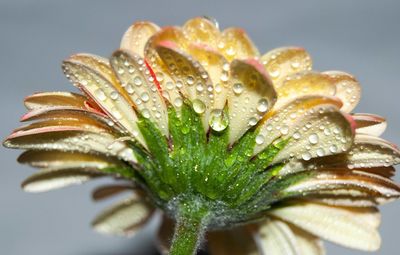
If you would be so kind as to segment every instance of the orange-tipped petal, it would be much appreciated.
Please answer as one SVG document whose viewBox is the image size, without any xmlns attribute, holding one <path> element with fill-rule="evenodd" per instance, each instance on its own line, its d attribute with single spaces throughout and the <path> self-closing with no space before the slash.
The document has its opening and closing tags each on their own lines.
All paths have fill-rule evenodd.
<svg viewBox="0 0 400 255">
<path fill-rule="evenodd" d="M 377 115 L 371 114 L 354 114 L 353 117 L 356 122 L 356 126 L 357 126 L 356 132 L 359 134 L 365 134 L 369 135 L 378 136 L 382 135 L 385 130 L 387 126 L 387 124 L 386 120 L 382 117 Z"/>
</svg>

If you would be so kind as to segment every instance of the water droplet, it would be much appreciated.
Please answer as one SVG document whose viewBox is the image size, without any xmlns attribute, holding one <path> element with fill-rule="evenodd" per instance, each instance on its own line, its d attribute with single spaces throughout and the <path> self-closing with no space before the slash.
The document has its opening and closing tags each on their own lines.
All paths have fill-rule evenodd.
<svg viewBox="0 0 400 255">
<path fill-rule="evenodd" d="M 205 104 L 200 100 L 199 99 L 195 99 L 192 103 L 193 103 L 193 108 L 196 113 L 201 114 L 205 112 L 206 108 Z"/>
<path fill-rule="evenodd" d="M 280 75 L 280 69 L 278 65 L 272 65 L 268 70 L 271 77 L 274 78 L 278 78 Z"/>
<path fill-rule="evenodd" d="M 127 84 L 125 87 L 125 91 L 126 90 L 128 94 L 133 94 L 134 92 L 133 86 L 131 84 Z"/>
<path fill-rule="evenodd" d="M 293 138 L 297 140 L 301 138 L 301 134 L 299 132 L 295 132 L 293 135 Z"/>
<path fill-rule="evenodd" d="M 326 154 L 325 153 L 324 149 L 320 148 L 319 147 L 316 151 L 317 156 L 322 157 Z"/>
<path fill-rule="evenodd" d="M 150 116 L 150 111 L 147 109 L 143 109 L 142 112 L 141 112 L 144 118 L 149 118 Z"/>
<path fill-rule="evenodd" d="M 119 95 L 120 94 L 116 91 L 112 91 L 110 94 L 111 99 L 115 100 L 118 99 Z"/>
<path fill-rule="evenodd" d="M 183 102 L 182 98 L 179 97 L 174 100 L 174 105 L 177 107 L 181 107 L 183 103 Z"/>
<path fill-rule="evenodd" d="M 193 85 L 195 80 L 194 81 L 194 77 L 190 75 L 190 76 L 187 77 L 187 84 L 189 85 Z"/>
<path fill-rule="evenodd" d="M 218 132 L 225 130 L 229 123 L 229 121 L 227 117 L 222 110 L 218 109 L 215 109 L 211 111 L 210 116 L 209 124 L 212 129 Z"/>
<path fill-rule="evenodd" d="M 134 79 L 134 84 L 138 86 L 140 86 L 142 83 L 142 79 L 138 76 L 137 75 Z"/>
<path fill-rule="evenodd" d="M 220 80 L 221 78 L 221 81 L 225 82 L 228 81 L 229 77 L 228 78 L 228 73 L 224 72 L 221 74 Z"/>
<path fill-rule="evenodd" d="M 260 135 L 257 135 L 255 140 L 258 145 L 260 145 L 264 143 L 265 141 L 265 137 L 263 135 L 259 134 Z"/>
<path fill-rule="evenodd" d="M 249 120 L 248 124 L 251 126 L 255 126 L 256 125 L 258 121 L 255 117 L 251 117 Z"/>
<path fill-rule="evenodd" d="M 306 152 L 302 154 L 302 159 L 306 161 L 310 160 L 312 156 L 309 152 Z"/>
<path fill-rule="evenodd" d="M 233 92 L 238 95 L 239 95 L 243 92 L 244 88 L 242 84 L 240 83 L 235 83 L 233 86 Z"/>
<path fill-rule="evenodd" d="M 101 101 L 103 101 L 107 99 L 107 98 L 103 90 L 101 89 L 97 89 L 95 92 L 96 97 Z"/>
<path fill-rule="evenodd" d="M 142 98 L 143 102 L 147 102 L 149 99 L 149 94 L 147 92 L 143 92 L 141 95 L 141 100 Z"/>
<path fill-rule="evenodd" d="M 318 143 L 319 139 L 318 135 L 314 133 L 310 135 L 308 139 L 309 139 L 310 144 L 313 144 L 314 145 Z"/>
<path fill-rule="evenodd" d="M 338 149 L 336 145 L 331 145 L 329 148 L 330 152 L 332 153 L 336 153 Z"/>
<path fill-rule="evenodd" d="M 283 135 L 287 135 L 289 131 L 289 127 L 286 125 L 285 125 L 281 127 L 280 130 L 281 134 Z"/>
<path fill-rule="evenodd" d="M 257 110 L 262 113 L 266 112 L 268 109 L 268 101 L 265 99 L 260 99 L 257 106 Z"/>
<path fill-rule="evenodd" d="M 169 81 L 167 83 L 166 81 L 166 86 L 168 90 L 170 90 L 174 88 L 174 86 L 173 82 Z"/>
</svg>

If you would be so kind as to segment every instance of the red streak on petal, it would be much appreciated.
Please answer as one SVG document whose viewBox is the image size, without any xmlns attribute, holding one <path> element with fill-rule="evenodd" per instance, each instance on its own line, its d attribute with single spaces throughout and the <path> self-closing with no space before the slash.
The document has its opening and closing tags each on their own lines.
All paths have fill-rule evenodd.
<svg viewBox="0 0 400 255">
<path fill-rule="evenodd" d="M 150 72 L 150 75 L 153 77 L 155 85 L 156 85 L 160 93 L 162 93 L 162 89 L 159 82 L 158 81 L 156 76 L 153 70 L 150 66 L 146 60 L 145 61 L 146 66 Z"/>
</svg>

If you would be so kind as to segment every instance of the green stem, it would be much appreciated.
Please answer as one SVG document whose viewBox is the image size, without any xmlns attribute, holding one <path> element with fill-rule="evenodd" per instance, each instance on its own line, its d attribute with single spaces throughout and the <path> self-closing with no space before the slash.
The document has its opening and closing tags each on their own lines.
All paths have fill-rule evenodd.
<svg viewBox="0 0 400 255">
<path fill-rule="evenodd" d="M 177 220 L 176 224 L 175 231 L 170 252 L 170 255 L 191 255 L 196 254 L 197 249 L 203 237 L 205 229 L 204 222 L 204 214 L 200 212 L 196 213 L 192 213 L 192 215 L 185 214 L 181 215 Z"/>
</svg>

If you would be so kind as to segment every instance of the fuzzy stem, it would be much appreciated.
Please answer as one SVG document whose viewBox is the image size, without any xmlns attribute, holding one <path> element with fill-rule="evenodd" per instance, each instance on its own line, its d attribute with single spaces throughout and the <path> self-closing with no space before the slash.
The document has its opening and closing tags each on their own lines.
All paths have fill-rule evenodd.
<svg viewBox="0 0 400 255">
<path fill-rule="evenodd" d="M 196 254 L 197 249 L 204 235 L 205 230 L 204 223 L 204 214 L 200 213 L 195 213 L 191 215 L 184 214 L 179 216 L 176 223 L 175 231 L 170 252 L 169 255 L 191 255 Z"/>
</svg>

